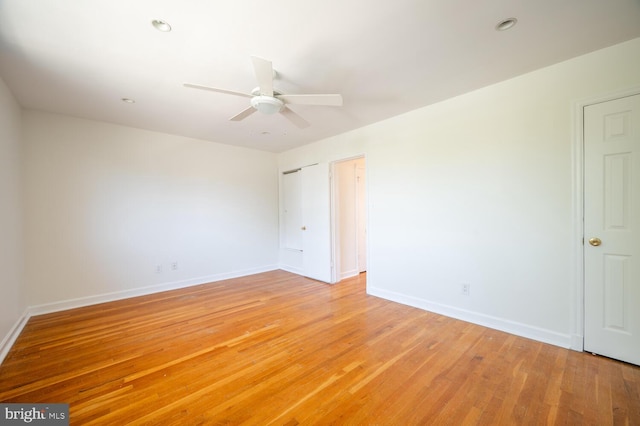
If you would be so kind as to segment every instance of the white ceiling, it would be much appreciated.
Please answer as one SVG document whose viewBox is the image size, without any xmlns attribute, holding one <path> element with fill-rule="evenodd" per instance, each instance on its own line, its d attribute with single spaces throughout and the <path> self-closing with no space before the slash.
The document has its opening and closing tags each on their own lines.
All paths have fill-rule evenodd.
<svg viewBox="0 0 640 426">
<path fill-rule="evenodd" d="M 601 48 L 640 36 L 640 0 L 321 0 L 0 0 L 0 75 L 23 108 L 43 110 L 224 143 L 278 152 L 338 134 Z M 279 77 L 273 85 L 281 93 L 342 93 L 344 107 L 291 106 L 312 125 L 300 130 L 280 115 L 268 116 L 257 113 L 238 123 L 227 119 L 249 106 L 249 99 L 182 87 L 184 81 L 247 93 L 257 86 L 250 55 L 271 59 Z M 500 20 L 516 16 L 518 25 L 502 33 L 493 29 Z M 153 18 L 167 21 L 174 30 L 163 34 L 150 25 Z M 123 103 L 122 98 L 135 99 L 135 104 Z"/>
</svg>

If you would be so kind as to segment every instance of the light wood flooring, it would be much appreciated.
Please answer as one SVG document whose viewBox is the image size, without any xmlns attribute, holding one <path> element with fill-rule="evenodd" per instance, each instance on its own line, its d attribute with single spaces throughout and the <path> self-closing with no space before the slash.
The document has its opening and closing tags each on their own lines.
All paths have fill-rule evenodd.
<svg viewBox="0 0 640 426">
<path fill-rule="evenodd" d="M 69 402 L 71 424 L 228 425 L 416 425 L 543 425 L 547 424 L 590 425 L 640 425 L 640 367 L 540 343 L 366 295 L 364 274 L 332 286 L 281 271 L 272 272 L 31 318 L 0 368 L 0 402 Z"/>
</svg>

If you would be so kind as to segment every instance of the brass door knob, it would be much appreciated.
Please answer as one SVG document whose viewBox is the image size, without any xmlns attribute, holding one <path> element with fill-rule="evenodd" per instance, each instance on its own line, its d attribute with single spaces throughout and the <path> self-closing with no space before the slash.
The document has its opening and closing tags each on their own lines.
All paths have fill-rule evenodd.
<svg viewBox="0 0 640 426">
<path fill-rule="evenodd" d="M 600 246 L 602 242 L 601 241 L 599 238 L 595 237 L 590 239 L 589 240 L 589 244 L 593 246 Z"/>
<path fill-rule="evenodd" d="M 302 231 L 306 230 L 306 226 L 302 226 L 301 229 L 302 230 L 304 230 Z"/>
</svg>

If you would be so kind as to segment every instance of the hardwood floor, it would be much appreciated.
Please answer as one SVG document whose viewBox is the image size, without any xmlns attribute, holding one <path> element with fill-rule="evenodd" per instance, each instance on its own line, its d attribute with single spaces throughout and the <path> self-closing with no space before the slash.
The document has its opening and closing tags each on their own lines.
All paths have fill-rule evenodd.
<svg viewBox="0 0 640 426">
<path fill-rule="evenodd" d="M 640 367 L 532 341 L 366 295 L 364 275 L 331 286 L 281 271 L 272 272 L 31 318 L 0 368 L 0 402 L 69 402 L 71 425 L 140 424 L 192 425 L 203 424 L 295 425 L 300 424 L 383 425 L 444 424 L 459 425 L 640 424 Z"/>
</svg>

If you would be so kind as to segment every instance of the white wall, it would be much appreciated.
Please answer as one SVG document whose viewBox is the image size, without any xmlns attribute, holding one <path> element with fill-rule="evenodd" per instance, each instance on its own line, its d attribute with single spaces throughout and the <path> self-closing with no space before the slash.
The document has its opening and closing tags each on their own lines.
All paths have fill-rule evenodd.
<svg viewBox="0 0 640 426">
<path fill-rule="evenodd" d="M 578 279 L 575 272 L 576 219 L 573 207 L 575 180 L 572 149 L 575 139 L 573 110 L 577 101 L 640 85 L 640 38 L 629 42 L 583 56 L 323 141 L 280 154 L 278 167 L 285 169 L 320 161 L 331 161 L 366 153 L 367 169 L 369 225 L 368 291 L 372 294 L 568 347 L 572 338 L 581 334 L 576 316 Z M 461 283 L 471 284 L 469 297 L 461 294 Z"/>
<path fill-rule="evenodd" d="M 23 244 L 22 173 L 21 110 L 4 82 L 0 78 L 0 272 L 0 362 L 4 356 L 18 327 L 18 322 L 27 308 L 24 289 L 24 253 Z"/>
<path fill-rule="evenodd" d="M 278 199 L 276 158 L 275 154 L 47 113 L 27 111 L 23 114 L 26 163 L 26 274 L 29 305 L 45 311 L 247 274 L 276 268 L 278 244 Z M 172 262 L 177 262 L 178 270 L 172 270 Z"/>
</svg>

